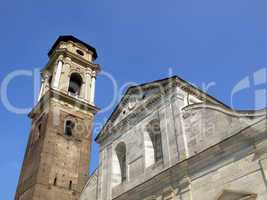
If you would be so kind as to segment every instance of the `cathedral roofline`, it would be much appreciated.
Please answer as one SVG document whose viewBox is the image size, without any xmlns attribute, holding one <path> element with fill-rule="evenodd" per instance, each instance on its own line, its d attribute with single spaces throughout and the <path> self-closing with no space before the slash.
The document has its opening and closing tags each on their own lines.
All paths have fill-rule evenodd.
<svg viewBox="0 0 267 200">
<path fill-rule="evenodd" d="M 208 104 L 204 103 L 196 103 L 184 107 L 182 110 L 185 111 L 195 110 L 203 108 L 207 109 L 208 108 L 214 110 L 216 110 L 231 116 L 236 117 L 249 117 L 253 118 L 254 117 L 258 117 L 262 116 L 267 115 L 267 110 L 266 108 L 257 110 L 235 110 L 230 108 L 226 108 L 221 105 Z"/>
<path fill-rule="evenodd" d="M 96 59 L 97 59 L 98 56 L 97 53 L 96 49 L 90 45 L 86 43 L 71 35 L 61 35 L 63 36 L 59 36 L 58 38 L 51 48 L 48 53 L 48 56 L 50 56 L 54 53 L 53 52 L 57 46 L 61 41 L 65 42 L 69 41 L 73 41 L 73 42 L 82 44 L 83 45 L 89 50 L 93 53 L 93 58 Z"/>
<path fill-rule="evenodd" d="M 100 137 L 105 137 L 103 134 L 111 127 L 113 122 L 117 115 L 117 113 L 120 113 L 123 106 L 128 100 L 130 95 L 137 91 L 137 92 L 140 91 L 140 88 L 144 89 L 147 88 L 156 84 L 160 84 L 167 85 L 171 83 L 171 85 L 180 87 L 192 95 L 199 98 L 203 100 L 207 103 L 218 107 L 218 109 L 223 110 L 226 112 L 238 115 L 246 116 L 246 115 L 250 116 L 266 114 L 266 109 L 256 110 L 235 110 L 228 106 L 222 102 L 215 98 L 198 88 L 181 78 L 175 75 L 176 76 L 169 77 L 162 79 L 157 80 L 150 82 L 145 83 L 135 86 L 130 86 L 125 93 L 121 100 L 115 108 L 105 124 L 96 137 L 95 140 L 98 144 L 103 138 Z M 190 106 L 188 106 L 183 109 L 189 109 Z"/>
<path fill-rule="evenodd" d="M 147 88 L 152 87 L 158 84 L 160 84 L 166 86 L 166 85 L 177 86 L 187 91 L 194 96 L 199 97 L 209 102 L 218 105 L 222 105 L 220 106 L 228 109 L 232 109 L 231 108 L 220 101 L 213 97 L 181 78 L 176 75 L 174 76 L 161 79 L 150 82 L 144 83 L 134 86 L 130 86 L 125 93 L 121 100 L 115 108 L 105 124 L 98 134 L 95 139 L 96 142 L 100 142 L 100 139 L 103 134 L 109 127 L 113 121 L 114 118 L 116 118 L 116 113 L 120 112 L 123 104 L 127 103 L 128 99 L 130 95 L 137 91 L 137 92 L 141 90 L 140 89 L 141 87 L 143 91 Z"/>
<path fill-rule="evenodd" d="M 204 96 L 210 99 L 209 100 L 217 104 L 223 105 L 225 107 L 230 108 L 230 107 L 219 100 L 210 95 L 197 87 L 193 85 L 187 81 L 176 75 L 173 76 L 162 79 L 161 79 L 150 82 L 139 84 L 141 85 L 131 86 L 129 87 L 126 93 L 130 90 L 134 90 L 134 89 L 146 86 L 150 86 L 149 85 L 163 82 L 172 80 L 176 80 L 176 84 L 177 83 L 181 86 L 185 88 L 190 89 L 190 92 L 194 94 L 194 95 L 198 95 L 202 94 L 206 95 Z"/>
</svg>

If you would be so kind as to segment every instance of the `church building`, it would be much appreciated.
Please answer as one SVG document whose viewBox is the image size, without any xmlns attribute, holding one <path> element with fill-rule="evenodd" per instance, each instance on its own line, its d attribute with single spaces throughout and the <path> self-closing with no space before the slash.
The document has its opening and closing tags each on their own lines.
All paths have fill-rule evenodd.
<svg viewBox="0 0 267 200">
<path fill-rule="evenodd" d="M 129 87 L 125 94 L 96 138 L 92 137 L 92 126 L 94 117 L 99 110 L 94 102 L 96 77 L 101 67 L 93 62 L 97 59 L 97 53 L 95 48 L 72 36 L 60 36 L 52 47 L 48 54 L 50 60 L 41 72 L 42 82 L 38 103 L 29 114 L 32 121 L 32 126 L 16 193 L 15 200 L 267 200 L 267 109 L 252 111 L 240 111 L 234 110 L 177 76 Z M 93 138 L 99 144 L 99 166 L 90 176 L 88 171 L 91 157 L 91 148 Z"/>
</svg>

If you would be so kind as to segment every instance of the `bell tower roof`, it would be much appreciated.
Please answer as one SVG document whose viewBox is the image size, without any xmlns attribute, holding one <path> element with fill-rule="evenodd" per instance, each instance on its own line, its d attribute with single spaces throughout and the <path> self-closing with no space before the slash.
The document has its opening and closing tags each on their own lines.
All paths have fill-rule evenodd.
<svg viewBox="0 0 267 200">
<path fill-rule="evenodd" d="M 60 42 L 65 42 L 72 41 L 72 42 L 81 44 L 87 48 L 87 49 L 93 53 L 93 55 L 92 55 L 94 59 L 97 59 L 97 53 L 95 48 L 88 44 L 71 35 L 61 35 L 63 36 L 59 36 L 55 43 L 53 45 L 51 49 L 49 50 L 48 55 L 49 56 L 50 56 L 54 53 L 53 52 L 57 47 Z"/>
</svg>

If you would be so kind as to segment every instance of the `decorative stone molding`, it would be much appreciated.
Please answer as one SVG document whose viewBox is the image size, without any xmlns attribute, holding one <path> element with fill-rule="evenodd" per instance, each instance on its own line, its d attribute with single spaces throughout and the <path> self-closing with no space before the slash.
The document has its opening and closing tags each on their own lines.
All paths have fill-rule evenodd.
<svg viewBox="0 0 267 200">
<path fill-rule="evenodd" d="M 267 141 L 265 141 L 259 144 L 255 145 L 255 158 L 258 159 L 263 160 L 267 159 Z M 266 132 L 267 134 L 267 129 Z"/>
<path fill-rule="evenodd" d="M 257 196 L 256 194 L 245 193 L 241 192 L 238 192 L 226 190 L 222 192 L 222 194 L 215 200 L 256 200 Z"/>
<path fill-rule="evenodd" d="M 157 196 L 156 195 L 152 195 L 147 197 L 143 200 L 157 200 Z"/>
</svg>

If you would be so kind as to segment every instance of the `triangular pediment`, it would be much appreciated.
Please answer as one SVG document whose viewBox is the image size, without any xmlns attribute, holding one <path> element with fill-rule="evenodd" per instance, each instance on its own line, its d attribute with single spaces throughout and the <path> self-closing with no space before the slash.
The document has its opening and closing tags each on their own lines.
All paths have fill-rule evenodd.
<svg viewBox="0 0 267 200">
<path fill-rule="evenodd" d="M 118 111 L 113 114 L 114 119 L 113 117 L 112 121 L 113 125 L 117 124 L 125 118 L 131 113 L 136 111 L 136 109 L 142 105 L 144 105 L 148 100 L 149 99 L 159 95 L 163 93 L 167 86 L 160 83 L 156 83 L 158 84 L 153 84 L 145 85 L 138 87 L 130 87 L 125 94 L 122 101 L 121 101 L 117 110 L 114 111 Z"/>
<path fill-rule="evenodd" d="M 107 134 L 106 131 L 120 122 L 131 113 L 136 112 L 136 108 L 141 105 L 145 103 L 147 100 L 152 98 L 156 96 L 164 96 L 169 90 L 174 88 L 178 88 L 186 94 L 190 94 L 190 96 L 194 98 L 197 102 L 205 101 L 212 104 L 218 104 L 227 107 L 222 103 L 189 83 L 180 78 L 176 76 L 171 77 L 135 86 L 129 87 L 125 94 L 118 105 L 116 107 L 104 126 L 96 138 L 97 143 L 102 136 Z"/>
</svg>

